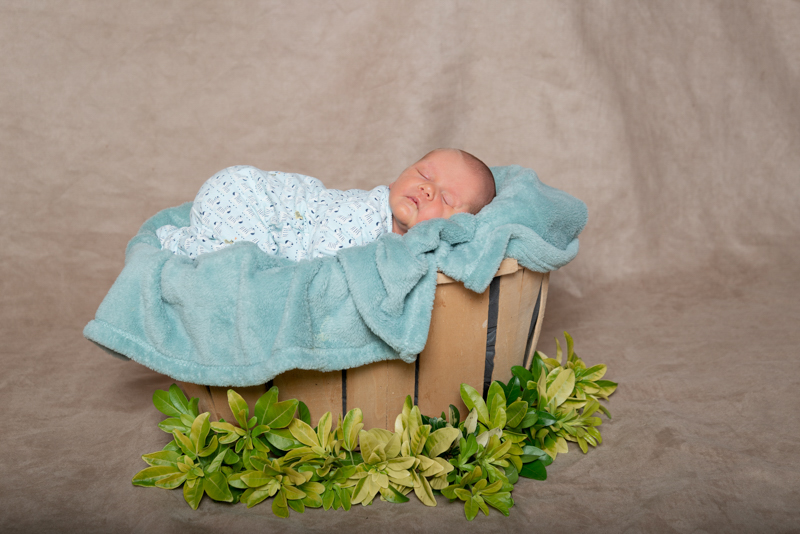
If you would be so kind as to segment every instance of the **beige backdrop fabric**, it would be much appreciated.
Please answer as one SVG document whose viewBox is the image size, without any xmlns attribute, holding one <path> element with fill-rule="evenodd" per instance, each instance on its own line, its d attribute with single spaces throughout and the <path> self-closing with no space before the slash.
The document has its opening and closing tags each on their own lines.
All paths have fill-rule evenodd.
<svg viewBox="0 0 800 534">
<path fill-rule="evenodd" d="M 375 531 L 678 532 L 780 532 L 800 530 L 800 419 L 797 414 L 800 303 L 800 3 L 795 1 L 427 2 L 30 1 L 0 3 L 0 402 L 5 420 L 0 463 L 0 530 L 7 532 L 151 532 L 259 530 L 324 532 L 365 528 Z M 465 148 L 491 165 L 518 164 L 535 169 L 543 181 L 585 200 L 591 214 L 576 261 L 553 275 L 540 350 L 554 352 L 553 336 L 566 329 L 576 338 L 578 352 L 590 363 L 606 363 L 620 387 L 609 405 L 615 418 L 601 426 L 605 443 L 585 456 L 576 448 L 557 459 L 546 482 L 522 481 L 514 491 L 515 506 L 507 519 L 496 512 L 466 524 L 461 506 L 378 503 L 346 513 L 314 510 L 279 521 L 265 505 L 250 510 L 206 501 L 193 513 L 178 493 L 133 487 L 128 480 L 144 465 L 138 455 L 156 450 L 167 441 L 149 397 L 172 382 L 136 364 L 111 358 L 80 335 L 123 265 L 125 244 L 154 212 L 192 199 L 202 181 L 234 163 L 311 175 L 336 188 L 369 187 L 389 182 L 420 155 L 440 145 Z"/>
</svg>

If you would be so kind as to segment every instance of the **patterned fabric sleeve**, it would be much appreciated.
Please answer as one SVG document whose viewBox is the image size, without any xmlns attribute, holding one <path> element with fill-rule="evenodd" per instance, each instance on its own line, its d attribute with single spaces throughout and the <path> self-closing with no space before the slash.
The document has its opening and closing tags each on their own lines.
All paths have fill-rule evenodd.
<svg viewBox="0 0 800 534">
<path fill-rule="evenodd" d="M 360 191 L 362 197 L 335 204 L 325 212 L 319 221 L 312 237 L 309 257 L 334 256 L 340 249 L 363 245 L 375 240 L 387 231 L 387 216 L 384 204 L 388 207 L 388 201 L 382 197 L 389 196 L 379 189 L 368 192 Z M 363 197 L 369 195 L 368 199 Z M 389 214 L 389 225 L 391 219 Z"/>
</svg>

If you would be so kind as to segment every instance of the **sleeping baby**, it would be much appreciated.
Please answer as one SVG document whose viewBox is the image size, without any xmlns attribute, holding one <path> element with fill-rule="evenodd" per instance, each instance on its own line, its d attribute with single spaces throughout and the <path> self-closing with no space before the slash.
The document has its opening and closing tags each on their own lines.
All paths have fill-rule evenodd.
<svg viewBox="0 0 800 534">
<path fill-rule="evenodd" d="M 325 188 L 318 179 L 297 174 L 263 171 L 250 166 L 230 167 L 214 175 L 200 188 L 190 212 L 190 227 L 163 226 L 156 231 L 164 249 L 193 258 L 244 241 L 253 242 L 265 252 L 297 261 L 336 254 L 339 249 L 367 244 L 389 231 L 402 235 L 419 222 L 436 218 L 448 218 L 456 213 L 477 213 L 495 196 L 495 184 L 491 171 L 482 161 L 468 153 L 457 149 L 436 149 L 409 167 L 389 186 L 381 185 L 369 191 L 355 189 L 343 191 Z"/>
</svg>

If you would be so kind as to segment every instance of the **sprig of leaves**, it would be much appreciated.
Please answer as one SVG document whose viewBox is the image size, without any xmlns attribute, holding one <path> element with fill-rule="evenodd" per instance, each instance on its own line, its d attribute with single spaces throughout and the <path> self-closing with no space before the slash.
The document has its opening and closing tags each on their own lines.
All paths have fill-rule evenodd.
<svg viewBox="0 0 800 534">
<path fill-rule="evenodd" d="M 362 411 L 356 407 L 338 419 L 335 429 L 330 412 L 322 415 L 314 428 L 306 405 L 294 399 L 278 402 L 278 389 L 273 387 L 259 398 L 252 410 L 238 393 L 228 389 L 228 402 L 236 422 L 209 422 L 209 413 L 198 414 L 198 398 L 188 399 L 174 383 L 167 391 L 156 390 L 152 400 L 157 409 L 169 417 L 158 425 L 173 438 L 162 450 L 141 456 L 148 466 L 133 477 L 133 485 L 171 489 L 182 487 L 186 502 L 196 510 L 204 495 L 221 502 L 244 502 L 249 508 L 271 498 L 273 513 L 288 518 L 291 509 L 301 514 L 307 506 L 349 510 L 353 504 L 370 505 L 376 496 L 391 503 L 407 502 L 412 491 L 424 505 L 437 506 L 436 494 L 464 503 L 465 515 L 471 521 L 480 511 L 488 515 L 490 506 L 507 516 L 515 503 L 510 494 L 520 477 L 546 480 L 548 466 L 561 453 L 568 452 L 567 441 L 576 442 L 584 453 L 602 442 L 599 413 L 612 417 L 603 404 L 616 389 L 618 384 L 604 379 L 606 365 L 587 367 L 575 352 L 572 338 L 566 333 L 566 362 L 558 339 L 556 359 L 536 351 L 529 367 L 513 366 L 509 382 L 493 381 L 485 399 L 472 387 L 462 383 L 460 394 L 469 411 L 464 419 L 453 404 L 439 417 L 426 417 L 408 396 L 395 422 L 395 432 L 378 428 L 364 430 Z"/>
</svg>

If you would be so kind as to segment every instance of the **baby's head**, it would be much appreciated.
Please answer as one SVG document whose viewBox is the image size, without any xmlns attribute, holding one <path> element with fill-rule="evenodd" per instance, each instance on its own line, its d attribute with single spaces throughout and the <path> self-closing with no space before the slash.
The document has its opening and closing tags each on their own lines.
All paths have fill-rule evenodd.
<svg viewBox="0 0 800 534">
<path fill-rule="evenodd" d="M 458 149 L 438 149 L 431 152 L 409 167 L 390 185 L 389 203 L 393 216 L 393 232 L 402 235 L 417 223 L 434 218 L 448 218 L 456 213 L 477 213 L 495 197 L 495 183 L 492 173 L 484 163 L 473 155 Z"/>
</svg>

